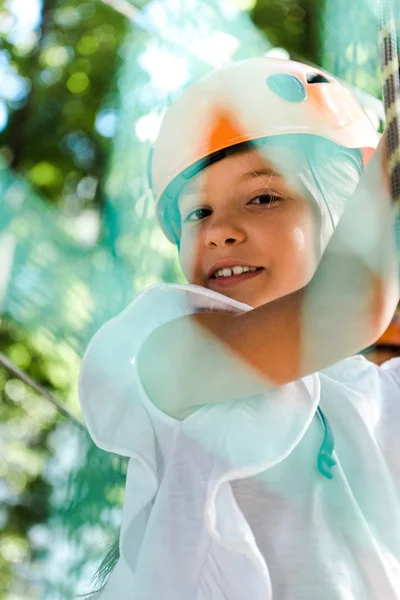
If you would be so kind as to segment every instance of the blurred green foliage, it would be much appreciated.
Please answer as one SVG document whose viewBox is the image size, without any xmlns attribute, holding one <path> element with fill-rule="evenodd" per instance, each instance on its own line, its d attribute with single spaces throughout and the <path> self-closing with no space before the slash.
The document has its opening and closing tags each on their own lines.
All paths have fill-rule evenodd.
<svg viewBox="0 0 400 600">
<path fill-rule="evenodd" d="M 79 416 L 76 388 L 80 357 L 90 337 L 103 321 L 119 312 L 141 288 L 160 280 L 182 280 L 174 250 L 154 227 L 154 216 L 145 181 L 147 151 L 164 108 L 188 81 L 213 67 L 209 61 L 244 58 L 265 52 L 273 45 L 287 50 L 291 56 L 318 63 L 372 94 L 379 95 L 376 19 L 361 0 L 352 1 L 353 18 L 349 20 L 347 0 L 243 0 L 174 2 L 136 1 L 142 13 L 136 24 L 100 0 L 0 0 L 0 316 L 0 352 L 56 396 L 75 416 Z M 50 403 L 0 366 L 0 600 L 71 598 L 79 582 L 87 592 L 93 571 L 116 535 L 123 493 L 125 461 L 96 450 L 83 429 L 61 417 Z M 163 78 L 153 66 L 163 59 Z"/>
<path fill-rule="evenodd" d="M 322 49 L 320 43 L 321 17 L 325 4 L 322 0 L 294 0 L 290 1 L 274 0 L 258 0 L 251 13 L 254 22 L 258 28 L 264 32 L 273 46 L 285 48 L 293 58 L 300 57 L 304 60 L 322 64 Z"/>
<path fill-rule="evenodd" d="M 102 178 L 110 149 L 110 137 L 102 135 L 96 127 L 96 120 L 113 100 L 114 77 L 120 63 L 118 50 L 129 23 L 124 16 L 100 2 L 44 0 L 40 27 L 16 42 L 3 26 L 2 52 L 26 83 L 28 94 L 10 114 L 9 122 L 0 138 L 1 148 L 11 167 L 29 180 L 36 191 L 67 212 L 73 212 L 98 203 L 101 193 L 98 189 L 98 183 Z M 12 3 L 2 2 L 2 23 L 7 22 L 7 9 Z M 12 33 L 12 19 L 8 22 Z"/>
<path fill-rule="evenodd" d="M 102 184 L 113 132 L 104 125 L 107 112 L 115 97 L 115 74 L 121 61 L 118 52 L 129 24 L 126 18 L 102 3 L 47 0 L 43 3 L 0 2 L 0 62 L 1 66 L 0 105 L 3 115 L 3 129 L 0 133 L 0 148 L 2 167 L 0 213 L 1 233 L 12 219 L 14 230 L 19 230 L 18 261 L 23 271 L 28 257 L 24 257 L 22 239 L 27 236 L 32 242 L 28 253 L 29 259 L 39 248 L 39 242 L 51 237 L 58 249 L 67 243 L 70 222 L 90 209 L 98 215 L 102 204 Z M 54 474 L 57 457 L 64 454 L 54 445 L 55 433 L 66 425 L 52 405 L 4 369 L 0 367 L 0 419 L 1 427 L 0 478 L 1 503 L 0 514 L 0 598 L 33 598 L 56 597 L 56 592 L 46 592 L 40 580 L 47 578 L 39 566 L 56 540 L 54 514 L 61 515 L 68 503 L 72 463 L 64 474 L 63 488 L 60 481 L 61 469 Z M 8 310 L 0 322 L 0 351 L 39 383 L 55 394 L 74 414 L 79 414 L 75 390 L 80 359 L 66 336 L 59 332 L 55 335 L 43 327 L 40 311 L 32 311 L 31 318 Z M 5 209 L 6 193 L 14 199 L 9 205 L 16 211 L 24 189 L 31 208 L 25 207 L 24 217 L 31 215 L 27 221 L 15 219 L 16 213 Z M 14 302 L 31 310 L 34 305 L 34 288 L 28 289 L 15 289 Z M 58 229 L 49 214 L 46 202 L 58 208 Z M 62 263 L 56 255 L 49 268 L 63 275 Z M 32 199 L 32 191 L 45 198 L 41 211 Z M 84 438 L 81 448 L 83 455 L 92 446 Z M 1 258 L 4 270 L 6 260 L 3 244 Z M 55 585 L 61 587 L 61 576 L 56 579 Z M 74 320 L 74 311 L 70 310 L 69 321 Z M 36 567 L 33 571 L 27 567 L 30 562 Z M 13 173 L 23 177 L 24 181 L 16 179 Z M 69 255 L 72 271 L 74 259 Z M 72 586 L 65 596 L 70 597 Z M 66 520 L 73 527 L 73 519 Z"/>
</svg>

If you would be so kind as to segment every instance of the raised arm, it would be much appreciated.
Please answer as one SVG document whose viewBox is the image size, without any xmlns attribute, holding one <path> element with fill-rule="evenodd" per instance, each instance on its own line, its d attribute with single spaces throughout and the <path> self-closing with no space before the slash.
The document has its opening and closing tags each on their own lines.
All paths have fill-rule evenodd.
<svg viewBox="0 0 400 600">
<path fill-rule="evenodd" d="M 159 328 L 148 338 L 139 355 L 138 365 L 144 386 L 152 400 L 167 413 L 179 418 L 185 417 L 200 405 L 233 400 L 261 392 L 269 386 L 284 384 L 326 367 L 361 350 L 374 342 L 385 330 L 395 309 L 398 297 L 396 257 L 391 204 L 386 178 L 381 167 L 384 157 L 385 140 L 382 139 L 378 150 L 367 168 L 330 241 L 313 278 L 307 286 L 291 294 L 242 314 L 220 313 L 201 313 L 173 321 Z"/>
</svg>

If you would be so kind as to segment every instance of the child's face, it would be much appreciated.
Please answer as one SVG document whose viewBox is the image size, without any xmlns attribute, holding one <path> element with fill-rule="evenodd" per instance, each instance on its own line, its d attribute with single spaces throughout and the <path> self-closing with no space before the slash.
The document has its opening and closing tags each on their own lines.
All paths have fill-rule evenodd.
<svg viewBox="0 0 400 600">
<path fill-rule="evenodd" d="M 316 206 L 307 195 L 294 190 L 282 176 L 278 175 L 260 152 L 254 149 L 229 156 L 213 164 L 197 175 L 186 186 L 179 197 L 179 208 L 182 222 L 180 252 L 180 261 L 187 281 L 221 293 L 231 298 L 255 307 L 302 288 L 311 279 L 317 264 L 317 243 L 318 212 Z M 256 271 L 219 277 L 215 275 L 216 269 L 235 265 L 258 267 Z"/>
</svg>

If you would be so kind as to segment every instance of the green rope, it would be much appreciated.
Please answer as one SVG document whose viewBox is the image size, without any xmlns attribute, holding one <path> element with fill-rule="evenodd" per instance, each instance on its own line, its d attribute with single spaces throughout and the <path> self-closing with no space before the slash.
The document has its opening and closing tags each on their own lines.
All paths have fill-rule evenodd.
<svg viewBox="0 0 400 600">
<path fill-rule="evenodd" d="M 78 419 L 60 403 L 43 387 L 41 386 L 29 376 L 14 365 L 4 354 L 0 353 L 0 364 L 19 379 L 28 385 L 52 404 L 66 417 L 80 427 L 85 427 L 83 423 Z"/>
</svg>

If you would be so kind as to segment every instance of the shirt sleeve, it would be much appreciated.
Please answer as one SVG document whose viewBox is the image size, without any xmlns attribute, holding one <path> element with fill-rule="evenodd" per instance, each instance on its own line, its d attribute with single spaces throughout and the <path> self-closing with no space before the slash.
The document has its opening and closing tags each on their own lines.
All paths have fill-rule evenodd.
<svg viewBox="0 0 400 600">
<path fill-rule="evenodd" d="M 242 312 L 251 308 L 200 286 L 161 284 L 149 288 L 141 294 L 119 315 L 104 325 L 90 342 L 83 359 L 79 381 L 79 394 L 83 415 L 91 436 L 97 445 L 106 450 L 127 456 L 137 456 L 149 472 L 156 473 L 154 442 L 154 417 L 167 418 L 146 396 L 136 368 L 136 359 L 143 343 L 156 328 L 176 318 L 204 310 Z M 258 465 L 265 468 L 282 460 L 298 443 L 308 427 L 318 406 L 320 389 L 318 377 L 314 375 L 255 396 L 212 405 L 205 404 L 183 421 L 182 428 L 186 435 L 225 460 L 233 468 L 244 468 Z"/>
<path fill-rule="evenodd" d="M 92 438 L 98 446 L 105 450 L 127 456 L 131 456 L 132 451 L 137 452 L 139 444 L 147 454 L 151 453 L 145 442 L 150 436 L 151 422 L 142 401 L 143 396 L 135 363 L 141 347 L 150 334 L 160 326 L 174 319 L 203 310 L 219 310 L 239 312 L 251 308 L 213 292 L 194 285 L 159 284 L 148 288 L 142 293 L 121 313 L 103 325 L 90 342 L 83 357 L 78 384 L 79 398 L 84 419 Z"/>
</svg>

